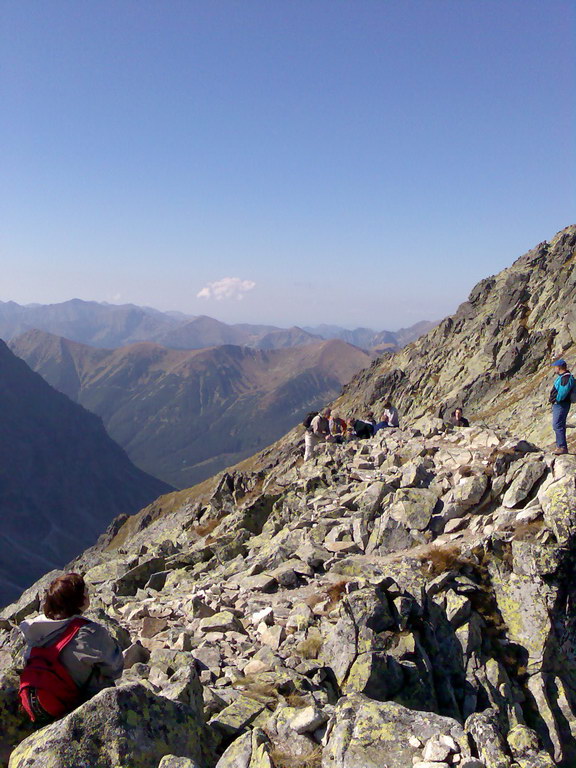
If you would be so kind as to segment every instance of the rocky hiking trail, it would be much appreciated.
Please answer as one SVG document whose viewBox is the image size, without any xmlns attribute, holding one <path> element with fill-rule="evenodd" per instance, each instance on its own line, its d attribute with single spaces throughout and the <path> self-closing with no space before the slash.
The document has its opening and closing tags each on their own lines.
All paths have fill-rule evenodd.
<svg viewBox="0 0 576 768">
<path fill-rule="evenodd" d="M 497 428 L 452 429 L 438 419 L 426 418 L 408 430 L 383 430 L 372 440 L 325 448 L 314 461 L 304 464 L 293 434 L 252 461 L 198 488 L 164 497 L 136 517 L 117 521 L 99 543 L 72 564 L 93 587 L 92 617 L 107 624 L 126 650 L 126 670 L 117 688 L 108 689 L 60 721 L 30 735 L 15 707 L 14 690 L 20 643 L 15 624 L 39 609 L 39 597 L 52 572 L 0 613 L 0 739 L 9 768 L 442 768 L 539 768 L 576 765 L 576 695 L 574 545 L 576 526 L 576 456 L 554 456 Z"/>
</svg>

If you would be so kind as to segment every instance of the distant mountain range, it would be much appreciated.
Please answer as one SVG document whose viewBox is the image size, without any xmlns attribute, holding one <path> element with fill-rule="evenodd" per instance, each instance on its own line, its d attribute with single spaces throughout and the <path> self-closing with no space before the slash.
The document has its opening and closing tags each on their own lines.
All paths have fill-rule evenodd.
<svg viewBox="0 0 576 768">
<path fill-rule="evenodd" d="M 108 432 L 123 447 L 137 466 L 176 487 L 187 487 L 249 456 L 273 442 L 300 421 L 308 410 L 316 409 L 337 397 L 343 387 L 357 372 L 371 364 L 373 355 L 338 339 L 276 349 L 256 349 L 227 344 L 202 350 L 171 349 L 147 341 L 115 349 L 99 349 L 38 330 L 28 332 L 10 342 L 11 349 L 54 387 L 102 418 Z"/>
<path fill-rule="evenodd" d="M 199 349 L 230 344 L 266 350 L 277 349 L 314 344 L 321 340 L 340 339 L 366 350 L 393 351 L 416 339 L 436 324 L 424 321 L 399 332 L 380 331 L 364 328 L 349 330 L 336 326 L 319 326 L 315 328 L 294 328 L 284 329 L 269 325 L 227 324 L 206 316 L 194 317 L 175 312 L 161 312 L 151 308 L 132 305 L 116 305 L 73 299 L 59 304 L 22 306 L 14 302 L 0 302 L 0 338 L 8 341 L 30 330 L 37 329 L 96 347 L 115 348 L 147 340 L 172 349 Z"/>
<path fill-rule="evenodd" d="M 47 571 L 63 565 L 93 543 L 117 515 L 134 513 L 161 494 L 171 490 L 170 486 L 148 475 L 133 465 L 125 453 L 106 433 L 101 420 L 54 389 L 0 342 L 0 606 L 15 598 L 21 591 Z"/>
</svg>

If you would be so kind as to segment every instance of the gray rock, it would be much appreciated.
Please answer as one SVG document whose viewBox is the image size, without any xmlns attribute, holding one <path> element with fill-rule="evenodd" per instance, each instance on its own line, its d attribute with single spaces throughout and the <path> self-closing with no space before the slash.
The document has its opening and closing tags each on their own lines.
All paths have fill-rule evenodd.
<svg viewBox="0 0 576 768">
<path fill-rule="evenodd" d="M 364 696 L 357 694 L 341 698 L 336 706 L 333 718 L 329 725 L 329 735 L 323 758 L 323 768 L 382 768 L 383 764 L 391 768 L 407 768 L 413 764 L 413 758 L 420 758 L 420 749 L 411 745 L 409 741 L 411 735 L 415 733 L 422 739 L 426 740 L 437 734 L 445 733 L 451 735 L 457 742 L 464 757 L 470 756 L 466 737 L 462 728 L 457 721 L 428 712 L 411 710 L 393 702 L 376 702 Z"/>
<path fill-rule="evenodd" d="M 504 495 L 502 502 L 504 507 L 513 508 L 521 504 L 529 495 L 536 484 L 548 469 L 543 461 L 536 461 L 523 464 L 518 472 L 515 476 L 510 486 Z"/>
<path fill-rule="evenodd" d="M 156 768 L 162 757 L 174 750 L 201 765 L 211 762 L 212 758 L 209 735 L 197 712 L 188 707 L 155 695 L 137 683 L 105 690 L 64 718 L 36 732 L 23 741 L 13 752 L 10 761 L 10 768 L 66 768 L 96 765 L 100 768 Z"/>
</svg>

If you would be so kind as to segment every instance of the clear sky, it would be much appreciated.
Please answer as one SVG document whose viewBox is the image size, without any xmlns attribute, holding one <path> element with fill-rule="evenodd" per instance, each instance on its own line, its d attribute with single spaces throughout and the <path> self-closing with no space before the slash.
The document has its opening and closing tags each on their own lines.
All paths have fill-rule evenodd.
<svg viewBox="0 0 576 768">
<path fill-rule="evenodd" d="M 503 268 L 527 250 L 576 220 L 575 167 L 575 4 L 556 0 L 73 0 L 4 0 L 0 7 L 0 300 L 49 303 L 75 297 L 208 314 L 224 320 L 304 325 L 322 322 L 392 329 L 451 313 L 478 280 Z"/>
</svg>

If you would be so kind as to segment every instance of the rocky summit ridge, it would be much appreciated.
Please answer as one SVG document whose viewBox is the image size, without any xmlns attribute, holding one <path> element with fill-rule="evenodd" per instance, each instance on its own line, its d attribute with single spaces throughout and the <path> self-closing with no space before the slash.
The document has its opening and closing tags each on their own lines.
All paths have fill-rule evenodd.
<svg viewBox="0 0 576 768">
<path fill-rule="evenodd" d="M 574 567 L 576 551 L 576 456 L 555 456 L 524 434 L 522 418 L 504 420 L 505 407 L 493 410 L 509 427 L 488 424 L 488 417 L 466 429 L 456 428 L 413 404 L 414 423 L 405 418 L 403 429 L 383 429 L 371 440 L 323 446 L 314 461 L 302 462 L 300 430 L 235 468 L 189 490 L 165 496 L 135 516 L 112 525 L 104 537 L 70 566 L 85 573 L 93 591 L 92 617 L 105 623 L 126 650 L 126 669 L 118 687 L 104 691 L 60 721 L 31 734 L 16 709 L 14 693 L 21 643 L 15 624 L 37 611 L 47 576 L 0 613 L 0 750 L 11 768 L 415 768 L 543 768 L 576 766 L 576 643 Z M 382 362 L 352 382 L 338 406 L 348 414 L 374 402 L 375 383 L 387 373 Z M 445 358 L 482 323 L 473 313 L 445 331 Z M 565 245 L 576 234 L 571 227 L 545 252 L 569 273 Z M 452 396 L 451 380 L 431 393 L 446 406 Z M 541 361 L 561 347 L 562 332 L 555 331 Z M 496 404 L 500 405 L 502 378 L 491 380 Z M 427 347 L 432 361 L 431 336 L 400 354 Z M 546 323 L 566 307 L 548 303 Z M 512 320 L 497 331 L 507 340 Z M 398 370 L 402 358 L 395 356 L 391 370 Z M 397 397 L 409 397 L 401 385 Z M 531 354 L 522 352 L 523 368 Z"/>
<path fill-rule="evenodd" d="M 424 416 L 447 416 L 457 406 L 463 406 L 466 413 L 477 422 L 501 426 L 543 444 L 550 441 L 548 394 L 550 387 L 550 365 L 554 357 L 564 356 L 576 365 L 576 225 L 564 229 L 548 242 L 543 242 L 517 260 L 511 267 L 478 283 L 455 314 L 444 319 L 437 327 L 393 356 L 383 358 L 353 380 L 337 404 L 346 412 L 370 408 L 377 411 L 390 394 L 401 412 L 411 423 Z"/>
</svg>

